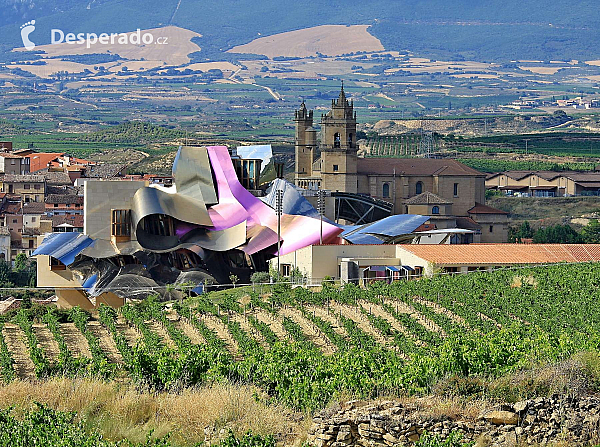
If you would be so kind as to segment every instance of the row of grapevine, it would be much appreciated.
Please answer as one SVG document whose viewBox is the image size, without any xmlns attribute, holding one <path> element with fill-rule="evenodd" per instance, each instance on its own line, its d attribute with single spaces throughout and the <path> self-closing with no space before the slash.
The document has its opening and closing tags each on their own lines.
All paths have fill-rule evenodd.
<svg viewBox="0 0 600 447">
<path fill-rule="evenodd" d="M 89 315 L 78 307 L 74 307 L 70 312 L 70 316 L 78 330 L 82 333 L 87 341 L 92 357 L 93 369 L 96 374 L 102 377 L 106 377 L 110 376 L 114 369 L 114 366 L 109 363 L 109 360 L 106 354 L 102 349 L 98 338 L 88 327 Z"/>
<path fill-rule="evenodd" d="M 2 334 L 4 323 L 0 322 L 0 374 L 4 382 L 9 382 L 13 380 L 16 376 L 14 368 L 14 361 L 10 352 L 5 342 L 4 337 Z"/>
<path fill-rule="evenodd" d="M 76 358 L 69 349 L 61 332 L 58 318 L 55 312 L 51 308 L 43 317 L 43 320 L 52 334 L 59 347 L 59 352 L 58 367 L 66 374 L 73 374 L 82 373 L 88 369 L 88 365 L 90 365 L 90 359 L 83 357 Z"/>
<path fill-rule="evenodd" d="M 33 329 L 33 323 L 30 319 L 27 311 L 21 308 L 15 317 L 14 321 L 20 328 L 24 332 L 30 357 L 35 367 L 35 373 L 38 378 L 48 376 L 52 371 L 52 366 L 47 358 L 41 345 Z"/>
</svg>

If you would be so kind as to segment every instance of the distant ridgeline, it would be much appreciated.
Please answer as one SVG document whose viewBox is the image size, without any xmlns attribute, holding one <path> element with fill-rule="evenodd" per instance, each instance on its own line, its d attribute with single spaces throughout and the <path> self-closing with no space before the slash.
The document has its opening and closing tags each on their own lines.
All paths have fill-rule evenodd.
<svg viewBox="0 0 600 447">
<path fill-rule="evenodd" d="M 31 38 L 38 44 L 49 43 L 50 29 L 57 28 L 73 33 L 84 32 L 102 33 L 134 31 L 138 28 L 146 29 L 168 24 L 183 27 L 202 34 L 199 44 L 208 53 L 221 53 L 234 46 L 247 43 L 258 37 L 325 24 L 371 24 L 370 32 L 381 41 L 387 50 L 409 51 L 434 58 L 509 61 L 516 59 L 553 60 L 587 60 L 600 58 L 600 36 L 597 31 L 600 20 L 600 12 L 594 2 L 580 2 L 576 5 L 566 0 L 547 2 L 536 0 L 525 2 L 515 0 L 476 2 L 469 0 L 406 0 L 401 3 L 391 0 L 358 1 L 306 0 L 302 2 L 267 0 L 259 2 L 248 0 L 222 0 L 216 3 L 193 0 L 178 3 L 153 0 L 141 2 L 130 0 L 116 1 L 73 2 L 69 0 L 47 0 L 31 1 L 0 0 L 0 31 L 3 37 L 0 51 L 21 46 L 19 26 L 28 21 L 36 19 L 36 29 Z"/>
</svg>

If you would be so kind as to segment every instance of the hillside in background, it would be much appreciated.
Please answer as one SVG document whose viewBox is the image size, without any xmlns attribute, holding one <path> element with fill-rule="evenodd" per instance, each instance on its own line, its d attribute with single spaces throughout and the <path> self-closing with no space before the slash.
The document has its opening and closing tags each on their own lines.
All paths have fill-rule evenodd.
<svg viewBox="0 0 600 447">
<path fill-rule="evenodd" d="M 549 59 L 594 59 L 600 57 L 598 28 L 600 14 L 592 1 L 570 2 L 563 0 L 552 2 L 537 0 L 527 2 L 491 0 L 484 2 L 438 0 L 416 1 L 374 0 L 370 2 L 329 0 L 308 0 L 301 2 L 266 0 L 259 2 L 248 0 L 225 0 L 217 2 L 201 2 L 197 0 L 118 0 L 96 0 L 89 2 L 76 2 L 72 0 L 0 0 L 2 14 L 0 18 L 1 46 L 6 50 L 20 45 L 19 25 L 33 19 L 38 23 L 31 39 L 38 44 L 48 43 L 51 28 L 59 28 L 67 32 L 123 32 L 169 25 L 174 25 L 203 34 L 195 40 L 202 49 L 201 56 L 207 59 L 228 58 L 223 52 L 237 45 L 243 45 L 257 38 L 322 25 L 349 25 L 370 24 L 369 32 L 379 39 L 387 50 L 411 51 L 423 55 L 482 60 Z"/>
</svg>

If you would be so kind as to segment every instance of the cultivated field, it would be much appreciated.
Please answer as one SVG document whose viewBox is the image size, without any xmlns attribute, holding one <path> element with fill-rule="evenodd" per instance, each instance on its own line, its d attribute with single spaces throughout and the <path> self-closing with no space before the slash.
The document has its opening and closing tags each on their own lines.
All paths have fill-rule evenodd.
<svg viewBox="0 0 600 447">
<path fill-rule="evenodd" d="M 270 58 L 279 56 L 290 57 L 309 57 L 314 56 L 318 53 L 325 55 L 332 56 L 362 51 L 371 52 L 384 51 L 382 43 L 367 31 L 369 25 L 354 25 L 350 26 L 338 25 L 323 25 L 315 27 L 282 33 L 256 39 L 247 44 L 236 46 L 228 51 L 234 53 L 248 53 L 265 55 Z"/>
</svg>

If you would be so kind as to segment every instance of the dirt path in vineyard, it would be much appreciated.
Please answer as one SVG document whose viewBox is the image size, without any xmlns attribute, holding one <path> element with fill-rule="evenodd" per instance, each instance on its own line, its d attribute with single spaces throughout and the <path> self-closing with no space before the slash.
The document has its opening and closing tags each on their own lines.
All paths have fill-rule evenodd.
<svg viewBox="0 0 600 447">
<path fill-rule="evenodd" d="M 122 357 L 118 350 L 110 333 L 97 321 L 88 321 L 87 326 L 88 330 L 94 334 L 98 339 L 100 347 L 107 357 L 110 362 L 115 363 L 123 363 Z"/>
<path fill-rule="evenodd" d="M 59 360 L 60 351 L 58 343 L 55 340 L 53 335 L 49 329 L 45 324 L 33 324 L 32 326 L 39 343 L 44 351 L 44 354 L 47 359 L 52 362 L 58 362 Z"/>
<path fill-rule="evenodd" d="M 5 324 L 2 332 L 8 349 L 14 361 L 14 367 L 17 377 L 26 380 L 32 380 L 36 378 L 35 373 L 35 366 L 29 355 L 29 351 L 26 345 L 25 333 L 17 325 L 11 324 Z"/>
<path fill-rule="evenodd" d="M 72 323 L 63 323 L 61 326 L 61 332 L 64 338 L 66 344 L 74 357 L 84 357 L 93 358 L 87 341 L 79 329 Z"/>
<path fill-rule="evenodd" d="M 307 339 L 312 342 L 326 355 L 330 355 L 334 353 L 336 348 L 331 342 L 328 337 L 324 334 L 309 320 L 304 317 L 300 311 L 292 308 L 287 307 L 280 310 L 279 314 L 292 320 L 300 326 Z"/>
<path fill-rule="evenodd" d="M 236 356 L 241 356 L 239 347 L 237 343 L 230 333 L 225 325 L 216 317 L 212 315 L 202 315 L 201 318 L 208 328 L 216 332 L 217 336 L 223 341 L 224 341 L 229 352 Z"/>
<path fill-rule="evenodd" d="M 206 344 L 205 340 L 197 329 L 191 324 L 187 318 L 181 317 L 178 321 L 174 322 L 175 326 L 179 329 L 190 339 L 193 344 L 199 345 Z"/>
<path fill-rule="evenodd" d="M 359 308 L 334 302 L 330 306 L 335 312 L 340 313 L 346 318 L 353 320 L 361 330 L 375 339 L 377 343 L 381 344 L 383 346 L 389 345 L 390 346 L 394 346 L 394 341 L 385 337 L 377 330 L 373 327 L 366 316 L 362 314 Z"/>
</svg>

